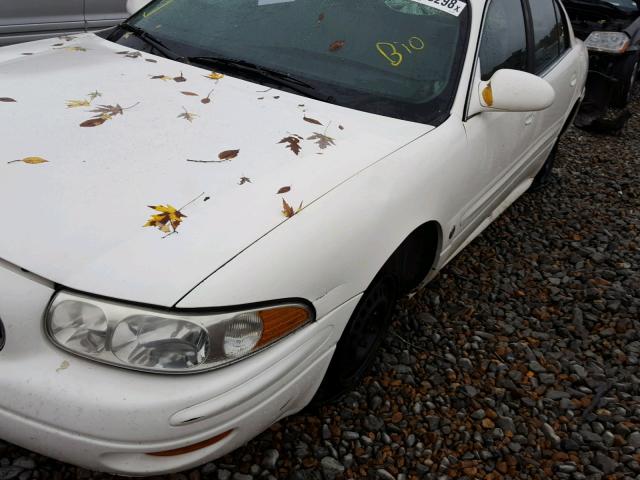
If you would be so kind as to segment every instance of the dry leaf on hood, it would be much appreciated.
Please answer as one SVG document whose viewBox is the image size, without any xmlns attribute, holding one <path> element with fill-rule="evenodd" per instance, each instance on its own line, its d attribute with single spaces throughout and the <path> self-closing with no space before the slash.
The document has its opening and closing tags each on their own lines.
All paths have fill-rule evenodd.
<svg viewBox="0 0 640 480">
<path fill-rule="evenodd" d="M 283 186 L 285 187 L 281 187 L 278 191 L 277 194 L 282 194 L 287 193 L 292 190 L 290 186 Z"/>
<path fill-rule="evenodd" d="M 181 93 L 186 96 L 200 96 L 196 93 L 187 91 L 182 91 Z"/>
<path fill-rule="evenodd" d="M 321 133 L 315 132 L 313 133 L 315 134 L 307 138 L 307 140 L 311 140 L 315 142 L 321 149 L 325 149 L 331 146 L 335 146 L 335 142 L 333 138 Z"/>
<path fill-rule="evenodd" d="M 188 80 L 184 77 L 182 72 L 180 72 L 180 76 L 173 78 L 174 81 L 178 83 L 183 83 L 187 81 Z"/>
<path fill-rule="evenodd" d="M 305 116 L 304 115 L 303 120 L 309 123 L 315 124 L 318 125 L 323 125 L 320 121 L 316 120 L 316 119 Z"/>
<path fill-rule="evenodd" d="M 240 183 L 239 181 L 238 185 L 244 185 L 246 183 L 252 183 L 250 178 L 248 177 L 242 176 L 240 179 Z"/>
<path fill-rule="evenodd" d="M 175 233 L 183 220 L 182 219 L 187 217 L 180 211 L 168 204 L 164 205 L 148 206 L 152 209 L 160 213 L 152 215 L 145 225 L 142 227 L 155 227 L 164 233 L 170 234 L 171 233 Z"/>
<path fill-rule="evenodd" d="M 228 150 L 221 152 L 218 156 L 219 159 L 229 161 L 237 157 L 239 153 L 240 150 Z"/>
<path fill-rule="evenodd" d="M 118 55 L 122 55 L 127 58 L 134 58 L 132 59 L 140 58 L 142 55 L 142 53 L 138 51 L 120 51 L 122 52 L 117 52 Z"/>
<path fill-rule="evenodd" d="M 346 42 L 343 40 L 338 40 L 331 43 L 331 45 L 329 47 L 329 51 L 334 52 L 339 50 L 344 47 L 344 46 Z"/>
<path fill-rule="evenodd" d="M 53 44 L 50 46 L 55 47 L 59 47 L 64 45 L 64 43 L 55 43 L 57 44 Z"/>
<path fill-rule="evenodd" d="M 124 108 L 118 104 L 114 105 L 101 105 L 89 111 L 96 114 L 94 117 L 80 124 L 81 127 L 94 127 L 102 125 L 107 121 L 118 115 L 123 115 L 125 110 L 133 108 L 139 104 L 139 102 L 131 106 Z M 98 91 L 93 93 L 99 93 Z"/>
<path fill-rule="evenodd" d="M 199 115 L 189 112 L 183 107 L 184 112 L 180 114 L 177 118 L 181 118 L 186 120 L 191 123 L 192 123 L 194 119 L 198 117 Z"/>
<path fill-rule="evenodd" d="M 93 93 L 88 94 L 88 96 L 91 102 L 98 98 L 98 97 L 102 97 L 102 93 L 101 93 L 96 90 L 97 91 L 91 92 Z"/>
<path fill-rule="evenodd" d="M 31 156 L 33 157 L 27 157 L 22 159 L 10 161 L 9 160 L 8 164 L 21 162 L 27 164 L 35 165 L 38 164 L 47 163 L 49 162 L 45 159 L 41 157 Z"/>
<path fill-rule="evenodd" d="M 7 97 L 0 97 L 0 102 L 9 103 L 15 103 L 16 101 L 15 99 Z"/>
<path fill-rule="evenodd" d="M 78 46 L 69 46 L 71 47 L 67 47 L 53 48 L 56 49 L 62 49 L 75 52 L 86 52 L 87 50 L 86 48 Z"/>
<path fill-rule="evenodd" d="M 220 73 L 213 71 L 208 75 L 205 75 L 205 78 L 208 78 L 212 80 L 216 80 L 216 81 L 221 79 L 224 78 L 224 75 Z"/>
<path fill-rule="evenodd" d="M 151 76 L 151 79 L 157 80 L 168 81 L 173 80 L 173 78 L 165 75 L 154 75 L 156 76 Z"/>
<path fill-rule="evenodd" d="M 282 199 L 282 213 L 285 217 L 290 218 L 299 213 L 302 209 L 303 202 L 301 202 L 297 210 L 293 210 L 295 209 L 283 198 Z"/>
<path fill-rule="evenodd" d="M 82 127 L 87 128 L 99 126 L 105 123 L 110 118 L 102 117 L 97 117 L 99 118 L 94 118 L 87 120 L 83 122 L 78 126 Z"/>
<path fill-rule="evenodd" d="M 278 143 L 281 144 L 287 144 L 286 148 L 289 148 L 295 155 L 299 155 L 301 148 L 300 142 L 303 138 L 295 134 L 284 138 Z"/>
<path fill-rule="evenodd" d="M 344 127 L 341 125 L 338 126 L 338 127 L 340 130 L 344 130 Z"/>
<path fill-rule="evenodd" d="M 157 60 L 153 59 L 145 59 L 146 62 L 153 63 L 157 63 Z"/>
<path fill-rule="evenodd" d="M 66 104 L 67 108 L 74 108 L 87 107 L 91 105 L 90 101 L 85 99 L 83 100 L 70 100 L 66 101 Z"/>
</svg>

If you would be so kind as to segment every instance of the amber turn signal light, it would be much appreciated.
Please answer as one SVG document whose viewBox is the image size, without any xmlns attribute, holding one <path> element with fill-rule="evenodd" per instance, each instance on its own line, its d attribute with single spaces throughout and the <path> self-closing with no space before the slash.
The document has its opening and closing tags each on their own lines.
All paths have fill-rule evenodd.
<svg viewBox="0 0 640 480">
<path fill-rule="evenodd" d="M 311 317 L 311 313 L 305 308 L 290 306 L 259 311 L 259 315 L 263 323 L 263 330 L 262 335 L 254 349 L 258 349 L 271 343 L 283 337 L 296 330 L 310 321 Z"/>
</svg>

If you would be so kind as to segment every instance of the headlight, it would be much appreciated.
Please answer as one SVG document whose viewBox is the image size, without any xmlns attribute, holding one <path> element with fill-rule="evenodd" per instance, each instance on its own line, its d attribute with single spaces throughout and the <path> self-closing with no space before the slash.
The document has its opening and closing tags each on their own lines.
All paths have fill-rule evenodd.
<svg viewBox="0 0 640 480">
<path fill-rule="evenodd" d="M 217 368 L 253 354 L 290 334 L 313 320 L 313 312 L 304 304 L 290 303 L 226 313 L 178 313 L 131 306 L 110 301 L 94 299 L 88 296 L 60 292 L 52 300 L 46 316 L 46 330 L 54 343 L 67 351 L 101 362 L 137 370 L 162 373 L 193 373 Z"/>
<path fill-rule="evenodd" d="M 587 48 L 592 51 L 619 54 L 623 53 L 630 47 L 630 39 L 626 33 L 622 32 L 603 32 L 593 31 L 588 37 L 585 42 Z"/>
</svg>

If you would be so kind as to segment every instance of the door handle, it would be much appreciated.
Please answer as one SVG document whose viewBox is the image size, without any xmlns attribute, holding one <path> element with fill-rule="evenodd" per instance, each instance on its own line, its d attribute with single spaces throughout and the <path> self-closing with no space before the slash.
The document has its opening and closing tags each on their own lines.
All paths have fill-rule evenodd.
<svg viewBox="0 0 640 480">
<path fill-rule="evenodd" d="M 532 124 L 533 124 L 535 118 L 535 114 L 531 114 L 527 116 L 524 123 L 525 123 L 525 126 L 529 126 Z"/>
</svg>

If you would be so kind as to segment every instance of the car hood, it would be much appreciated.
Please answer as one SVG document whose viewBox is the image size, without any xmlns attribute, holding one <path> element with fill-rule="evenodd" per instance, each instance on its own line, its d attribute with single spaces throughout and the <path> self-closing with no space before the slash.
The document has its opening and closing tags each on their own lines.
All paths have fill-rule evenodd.
<svg viewBox="0 0 640 480">
<path fill-rule="evenodd" d="M 220 78 L 208 71 L 144 53 L 128 50 L 90 34 L 0 48 L 0 122 L 2 129 L 0 172 L 0 200 L 5 212 L 0 240 L 0 258 L 66 287 L 115 298 L 170 307 L 206 277 L 270 231 L 289 220 L 283 213 L 283 198 L 300 215 L 312 215 L 317 199 L 371 164 L 434 128 L 352 110 L 229 77 Z M 292 240 L 281 248 L 305 248 Z"/>
</svg>

